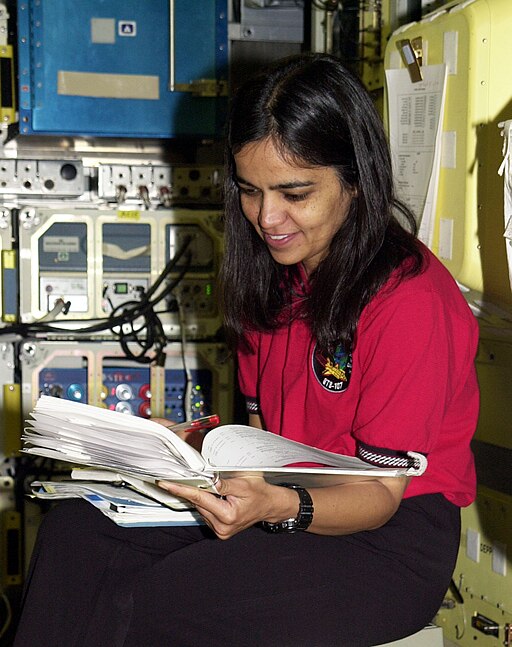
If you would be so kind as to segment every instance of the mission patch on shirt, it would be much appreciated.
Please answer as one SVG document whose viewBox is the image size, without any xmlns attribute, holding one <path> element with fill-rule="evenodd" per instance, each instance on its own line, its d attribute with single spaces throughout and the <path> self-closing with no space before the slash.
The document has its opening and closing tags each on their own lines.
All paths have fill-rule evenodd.
<svg viewBox="0 0 512 647">
<path fill-rule="evenodd" d="M 340 344 L 332 355 L 323 353 L 319 350 L 318 345 L 315 345 L 312 355 L 312 367 L 316 378 L 321 386 L 328 391 L 337 393 L 345 391 L 349 385 L 352 368 L 352 355 L 346 352 Z"/>
</svg>

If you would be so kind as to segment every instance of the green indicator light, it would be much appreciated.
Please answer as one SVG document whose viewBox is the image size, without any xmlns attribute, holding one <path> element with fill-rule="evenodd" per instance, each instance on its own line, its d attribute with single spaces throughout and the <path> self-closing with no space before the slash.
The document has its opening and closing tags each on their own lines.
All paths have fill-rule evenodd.
<svg viewBox="0 0 512 647">
<path fill-rule="evenodd" d="M 120 283 L 116 282 L 114 285 L 114 293 L 117 294 L 128 294 L 128 284 L 126 283 Z"/>
<path fill-rule="evenodd" d="M 211 296 L 212 294 L 212 284 L 206 284 L 205 288 L 205 292 L 206 296 Z"/>
</svg>

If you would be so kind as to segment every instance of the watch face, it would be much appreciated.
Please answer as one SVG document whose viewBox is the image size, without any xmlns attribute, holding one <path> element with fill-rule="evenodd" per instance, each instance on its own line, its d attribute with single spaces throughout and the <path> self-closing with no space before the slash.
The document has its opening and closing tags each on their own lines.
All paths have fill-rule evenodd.
<svg viewBox="0 0 512 647">
<path fill-rule="evenodd" d="M 297 525 L 297 521 L 295 518 L 294 518 L 275 523 L 262 521 L 261 524 L 262 528 L 271 533 L 292 533 L 298 531 Z"/>
<path fill-rule="evenodd" d="M 281 522 L 281 531 L 284 532 L 288 532 L 290 533 L 295 532 L 298 530 L 298 526 L 297 519 L 291 519 Z"/>
</svg>

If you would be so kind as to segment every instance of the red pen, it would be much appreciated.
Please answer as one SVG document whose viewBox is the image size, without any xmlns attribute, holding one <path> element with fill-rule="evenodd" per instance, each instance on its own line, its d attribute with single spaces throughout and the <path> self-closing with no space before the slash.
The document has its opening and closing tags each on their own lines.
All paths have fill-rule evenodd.
<svg viewBox="0 0 512 647">
<path fill-rule="evenodd" d="M 220 423 L 220 417 L 216 413 L 211 415 L 207 416 L 169 426 L 167 428 L 173 431 L 173 432 L 180 431 L 188 432 L 204 430 L 214 427 Z"/>
</svg>

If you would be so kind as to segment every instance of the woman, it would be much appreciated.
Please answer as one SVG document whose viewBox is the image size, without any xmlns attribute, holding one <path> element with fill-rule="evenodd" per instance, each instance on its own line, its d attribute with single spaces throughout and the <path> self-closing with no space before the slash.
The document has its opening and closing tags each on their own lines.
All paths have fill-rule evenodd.
<svg viewBox="0 0 512 647">
<path fill-rule="evenodd" d="M 374 464 L 405 464 L 409 450 L 425 454 L 429 465 L 423 477 L 384 478 L 307 490 L 269 484 L 259 478 L 237 478 L 218 483 L 219 495 L 166 482 L 163 488 L 192 502 L 205 518 L 205 528 L 120 529 L 85 504 L 62 505 L 47 516 L 38 535 L 16 647 L 60 646 L 269 646 L 367 647 L 395 640 L 419 630 L 433 618 L 449 585 L 459 543 L 460 509 L 475 498 L 475 476 L 469 444 L 477 422 L 478 394 L 473 363 L 477 340 L 477 325 L 449 273 L 413 236 L 414 219 L 394 197 L 390 158 L 380 120 L 364 88 L 335 59 L 325 55 L 305 55 L 284 61 L 242 86 L 233 102 L 226 147 L 226 249 L 223 277 L 226 332 L 239 354 L 240 384 L 247 401 L 250 423 L 319 448 L 357 456 Z"/>
</svg>

